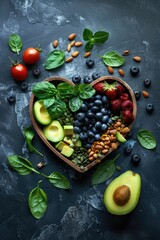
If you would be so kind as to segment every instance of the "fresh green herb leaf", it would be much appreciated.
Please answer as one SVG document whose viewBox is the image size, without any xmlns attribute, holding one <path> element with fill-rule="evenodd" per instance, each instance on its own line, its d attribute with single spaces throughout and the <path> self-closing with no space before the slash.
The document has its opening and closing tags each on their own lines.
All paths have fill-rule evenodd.
<svg viewBox="0 0 160 240">
<path fill-rule="evenodd" d="M 64 64 L 65 62 L 65 53 L 63 51 L 59 50 L 53 50 L 49 55 L 46 60 L 44 64 L 44 68 L 47 70 L 55 69 L 56 68 Z"/>
<path fill-rule="evenodd" d="M 70 184 L 66 177 L 60 173 L 58 172 L 54 172 L 52 173 L 48 176 L 47 177 L 49 180 L 55 187 L 63 189 L 68 189 L 70 188 Z"/>
<path fill-rule="evenodd" d="M 139 143 L 145 148 L 150 150 L 155 148 L 157 144 L 156 140 L 152 133 L 151 132 L 151 131 L 144 129 L 140 129 L 137 135 L 137 136 Z"/>
<path fill-rule="evenodd" d="M 91 85 L 87 84 L 80 84 L 78 89 L 79 91 L 79 96 L 83 99 L 87 99 L 91 97 L 95 94 L 96 91 L 95 90 Z"/>
<path fill-rule="evenodd" d="M 66 110 L 67 109 L 66 104 L 65 102 L 59 99 L 55 99 L 54 105 L 53 103 L 50 107 L 47 108 L 47 109 L 49 113 L 49 114 L 52 118 L 53 119 L 57 119 L 63 115 Z"/>
<path fill-rule="evenodd" d="M 43 104 L 45 108 L 48 108 L 49 107 L 55 103 L 55 99 L 53 96 L 52 98 L 48 98 L 43 100 Z"/>
<path fill-rule="evenodd" d="M 46 193 L 40 188 L 40 185 L 39 187 L 41 181 L 39 181 L 37 187 L 32 190 L 29 195 L 28 200 L 29 207 L 32 215 L 37 219 L 38 219 L 42 218 L 46 211 L 47 210 L 48 200 Z"/>
<path fill-rule="evenodd" d="M 105 54 L 102 56 L 100 56 L 105 64 L 105 65 L 113 67 L 118 67 L 124 64 L 125 60 L 122 56 L 118 55 L 116 52 L 112 51 L 110 52 L 109 52 Z"/>
<path fill-rule="evenodd" d="M 21 52 L 22 46 L 22 41 L 21 37 L 17 34 L 11 34 L 9 40 L 9 44 L 8 42 L 11 51 L 15 52 L 19 55 L 20 50 Z"/>
<path fill-rule="evenodd" d="M 77 97 L 74 97 L 70 99 L 69 100 L 69 107 L 73 113 L 74 112 L 75 112 L 79 110 L 82 105 L 83 101 L 79 96 L 75 96 Z"/>
<path fill-rule="evenodd" d="M 91 42 L 88 41 L 85 45 L 85 49 L 87 52 L 92 50 L 94 46 L 94 44 L 95 43 Z"/>
<path fill-rule="evenodd" d="M 39 172 L 35 170 L 31 162 L 28 160 L 20 156 L 16 155 L 11 155 L 7 157 L 10 165 L 13 169 L 21 175 L 27 175 L 31 173 L 31 172 L 35 172 L 35 173 L 39 174 Z"/>
<path fill-rule="evenodd" d="M 104 31 L 99 31 L 95 33 L 93 37 L 94 39 L 94 43 L 97 44 L 101 44 L 105 43 L 108 39 L 109 35 L 109 33 Z"/>
<path fill-rule="evenodd" d="M 99 165 L 93 175 L 91 181 L 93 186 L 94 185 L 102 183 L 107 180 L 114 174 L 116 168 L 115 166 L 115 162 L 114 164 L 115 160 L 120 156 L 118 154 L 114 159 L 110 160 L 107 160 Z"/>
<path fill-rule="evenodd" d="M 75 96 L 74 86 L 73 86 L 66 82 L 61 82 L 63 83 L 58 84 L 57 89 L 60 97 L 66 99 L 66 98 L 70 98 L 74 96 Z"/>
<path fill-rule="evenodd" d="M 43 156 L 43 154 L 38 151 L 32 144 L 32 141 L 35 135 L 32 129 L 30 128 L 32 127 L 29 127 L 24 130 L 24 135 L 27 147 L 28 147 L 29 151 L 33 152 L 33 151 L 37 152 L 40 156 Z"/>
<path fill-rule="evenodd" d="M 45 99 L 53 97 L 57 90 L 55 86 L 51 83 L 46 81 L 42 82 L 41 82 L 34 85 L 32 91 L 35 96 L 40 99 Z"/>
<path fill-rule="evenodd" d="M 83 39 L 86 41 L 91 40 L 93 36 L 93 32 L 90 30 L 86 28 L 85 28 L 83 32 Z"/>
</svg>

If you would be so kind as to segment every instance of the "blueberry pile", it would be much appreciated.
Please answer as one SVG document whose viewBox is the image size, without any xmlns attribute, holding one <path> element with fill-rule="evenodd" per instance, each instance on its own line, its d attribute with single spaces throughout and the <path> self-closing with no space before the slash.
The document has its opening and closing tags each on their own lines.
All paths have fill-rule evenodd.
<svg viewBox="0 0 160 240">
<path fill-rule="evenodd" d="M 79 111 L 75 114 L 74 119 L 74 124 L 73 122 L 74 128 L 74 132 L 79 135 L 80 140 L 82 141 L 82 145 L 86 147 L 86 148 L 90 148 L 93 142 L 99 140 L 102 133 L 107 130 L 109 125 L 113 123 L 112 117 L 112 113 L 110 110 L 110 108 L 107 96 L 103 96 L 99 94 L 95 94 L 94 96 L 84 101 Z"/>
</svg>

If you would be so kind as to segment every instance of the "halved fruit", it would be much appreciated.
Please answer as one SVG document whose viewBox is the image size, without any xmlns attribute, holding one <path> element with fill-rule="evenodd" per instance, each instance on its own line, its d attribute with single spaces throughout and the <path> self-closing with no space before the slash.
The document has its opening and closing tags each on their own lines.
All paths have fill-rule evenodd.
<svg viewBox="0 0 160 240">
<path fill-rule="evenodd" d="M 34 115 L 36 119 L 39 123 L 43 125 L 47 125 L 51 123 L 52 120 L 51 117 L 48 112 L 46 108 L 44 107 L 43 102 L 44 101 L 39 101 L 41 100 L 35 102 L 33 107 Z"/>
<path fill-rule="evenodd" d="M 64 130 L 60 123 L 58 122 L 60 121 L 55 120 L 53 121 L 49 124 L 50 125 L 44 127 L 43 129 L 43 133 L 46 138 L 50 141 L 53 142 L 57 142 L 61 141 L 64 137 Z"/>
</svg>

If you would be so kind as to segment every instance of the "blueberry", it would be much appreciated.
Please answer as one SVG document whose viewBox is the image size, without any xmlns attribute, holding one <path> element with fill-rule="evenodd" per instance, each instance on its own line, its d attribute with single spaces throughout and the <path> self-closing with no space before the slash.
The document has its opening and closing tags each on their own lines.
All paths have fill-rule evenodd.
<svg viewBox="0 0 160 240">
<path fill-rule="evenodd" d="M 100 139 L 100 134 L 95 134 L 94 138 L 96 141 Z"/>
<path fill-rule="evenodd" d="M 83 80 L 84 83 L 89 84 L 93 81 L 89 76 L 85 76 Z"/>
<path fill-rule="evenodd" d="M 100 121 L 97 121 L 95 124 L 95 128 L 98 130 L 100 130 L 102 125 Z"/>
<path fill-rule="evenodd" d="M 99 94 L 95 96 L 95 99 L 100 100 L 102 100 L 102 96 Z"/>
<path fill-rule="evenodd" d="M 86 117 L 85 116 L 84 123 L 86 125 L 88 125 L 90 122 L 90 120 Z"/>
<path fill-rule="evenodd" d="M 92 144 L 94 141 L 94 137 L 89 137 L 87 140 L 87 142 Z"/>
<path fill-rule="evenodd" d="M 97 121 L 95 120 L 97 119 L 93 118 L 91 120 L 90 118 L 90 123 L 93 124 Z"/>
<path fill-rule="evenodd" d="M 40 69 L 33 69 L 33 76 L 35 77 L 39 77 L 39 76 L 41 73 Z"/>
<path fill-rule="evenodd" d="M 90 130 L 88 130 L 87 133 L 89 138 L 95 137 L 94 136 L 95 134 Z"/>
<path fill-rule="evenodd" d="M 104 115 L 100 112 L 99 112 L 95 114 L 95 117 L 97 120 L 101 120 L 103 116 Z"/>
<path fill-rule="evenodd" d="M 89 119 L 93 119 L 94 117 L 94 113 L 93 112 L 89 112 L 88 111 L 87 116 Z"/>
<path fill-rule="evenodd" d="M 81 77 L 78 75 L 74 75 L 72 78 L 72 82 L 75 84 L 80 84 L 81 80 Z"/>
<path fill-rule="evenodd" d="M 80 109 L 80 111 L 85 112 L 87 112 L 88 108 L 86 104 L 84 103 L 83 103 Z"/>
<path fill-rule="evenodd" d="M 80 121 L 76 120 L 74 122 L 74 126 L 80 127 L 82 124 Z"/>
<path fill-rule="evenodd" d="M 88 101 L 89 102 L 94 102 L 95 98 L 94 96 L 93 96 L 89 98 Z"/>
<path fill-rule="evenodd" d="M 90 59 L 88 59 L 87 58 L 86 63 L 88 67 L 88 68 L 92 68 L 94 65 L 94 60 Z"/>
<path fill-rule="evenodd" d="M 151 80 L 149 79 L 145 79 L 143 82 L 145 87 L 148 87 L 146 88 L 150 87 L 151 83 Z"/>
<path fill-rule="evenodd" d="M 94 127 L 93 126 L 92 131 L 95 135 L 96 134 L 98 133 L 98 130 Z"/>
<path fill-rule="evenodd" d="M 134 93 L 136 99 L 138 100 L 141 96 L 141 92 L 139 90 L 135 90 Z"/>
<path fill-rule="evenodd" d="M 100 78 L 100 74 L 98 72 L 94 72 L 92 75 L 92 79 L 95 80 L 99 78 Z"/>
<path fill-rule="evenodd" d="M 7 100 L 10 104 L 15 103 L 16 100 L 15 95 L 12 94 L 8 96 L 7 99 Z"/>
<path fill-rule="evenodd" d="M 154 109 L 154 105 L 152 103 L 148 103 L 146 106 L 146 110 L 150 115 L 152 113 Z"/>
<path fill-rule="evenodd" d="M 86 115 L 82 112 L 79 112 L 76 117 L 78 119 L 76 120 L 80 120 L 78 121 L 84 120 L 85 116 Z"/>
<path fill-rule="evenodd" d="M 106 123 L 105 125 L 104 122 L 101 126 L 101 131 L 106 131 L 108 127 Z"/>
<path fill-rule="evenodd" d="M 73 129 L 76 134 L 80 134 L 81 133 L 81 129 L 79 127 L 75 126 Z"/>
<path fill-rule="evenodd" d="M 94 104 L 99 107 L 102 105 L 102 101 L 100 100 L 95 100 Z"/>
<path fill-rule="evenodd" d="M 110 117 L 112 114 L 110 110 L 108 110 L 108 116 Z"/>
<path fill-rule="evenodd" d="M 82 126 L 81 131 L 86 132 L 87 132 L 88 128 L 86 126 Z"/>
<path fill-rule="evenodd" d="M 139 67 L 135 66 L 132 66 L 130 69 L 130 73 L 134 76 L 136 76 L 139 72 Z"/>
<path fill-rule="evenodd" d="M 84 141 L 85 140 L 87 139 L 87 133 L 85 132 L 81 132 L 79 135 L 80 140 Z"/>
<path fill-rule="evenodd" d="M 85 148 L 89 149 L 91 146 L 91 144 L 90 143 L 86 143 L 85 146 Z"/>
<path fill-rule="evenodd" d="M 96 113 L 97 112 L 99 111 L 99 107 L 98 106 L 95 106 L 91 107 L 92 112 Z"/>
<path fill-rule="evenodd" d="M 128 147 L 127 145 L 124 149 L 124 153 L 127 155 L 131 154 L 132 150 L 131 146 L 129 145 Z"/>
<path fill-rule="evenodd" d="M 102 96 L 102 102 L 104 103 L 108 103 L 108 99 L 107 96 Z"/>
<path fill-rule="evenodd" d="M 139 163 L 141 159 L 140 155 L 136 154 L 135 154 L 131 156 L 131 159 L 132 163 L 136 165 L 139 164 Z"/>
<path fill-rule="evenodd" d="M 108 124 L 111 125 L 113 124 L 113 121 L 110 117 L 108 120 Z"/>
<path fill-rule="evenodd" d="M 90 123 L 88 126 L 88 128 L 89 130 L 93 128 L 93 124 Z"/>
<path fill-rule="evenodd" d="M 101 108 L 101 112 L 103 115 L 107 115 L 108 114 L 108 110 L 105 108 Z"/>
<path fill-rule="evenodd" d="M 94 102 L 90 102 L 89 101 L 88 106 L 90 109 L 93 105 L 94 107 Z"/>
<path fill-rule="evenodd" d="M 22 91 L 26 91 L 28 88 L 28 83 L 26 82 L 22 82 L 20 86 L 20 87 Z"/>
<path fill-rule="evenodd" d="M 109 118 L 106 114 L 104 117 L 103 115 L 101 122 L 104 123 L 108 123 Z"/>
</svg>

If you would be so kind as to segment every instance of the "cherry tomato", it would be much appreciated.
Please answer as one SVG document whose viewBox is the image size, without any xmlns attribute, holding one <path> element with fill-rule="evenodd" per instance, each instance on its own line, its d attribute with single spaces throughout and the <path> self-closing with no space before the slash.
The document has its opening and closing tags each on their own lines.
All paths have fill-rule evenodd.
<svg viewBox="0 0 160 240">
<path fill-rule="evenodd" d="M 25 63 L 29 64 L 33 64 L 37 62 L 38 62 L 38 61 L 40 58 L 40 54 L 41 50 L 37 48 L 35 48 L 29 47 L 31 48 L 27 48 L 24 52 L 23 55 L 23 59 Z"/>
<path fill-rule="evenodd" d="M 14 79 L 18 81 L 21 81 L 25 80 L 28 74 L 28 70 L 27 69 L 23 64 L 19 63 L 14 65 L 13 65 L 11 69 L 11 74 Z"/>
</svg>

